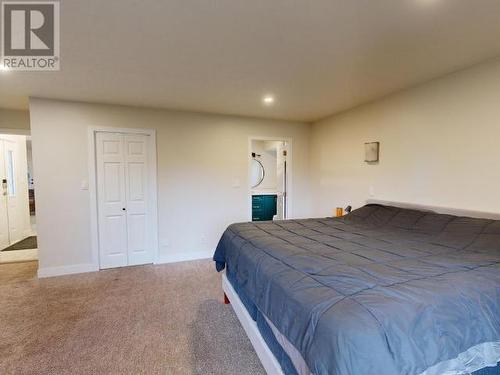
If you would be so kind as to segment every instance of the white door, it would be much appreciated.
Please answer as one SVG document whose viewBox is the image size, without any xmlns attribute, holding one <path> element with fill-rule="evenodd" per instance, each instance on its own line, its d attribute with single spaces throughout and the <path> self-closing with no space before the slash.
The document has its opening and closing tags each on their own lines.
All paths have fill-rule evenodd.
<svg viewBox="0 0 500 375">
<path fill-rule="evenodd" d="M 128 251 L 128 265 L 134 265 L 152 263 L 152 242 L 148 232 L 148 190 L 148 174 L 149 137 L 144 135 L 128 135 L 124 135 L 125 155 L 126 206 Z"/>
<path fill-rule="evenodd" d="M 4 142 L 0 139 L 0 249 L 4 249 L 10 245 L 9 232 L 8 216 L 7 205 L 7 177 L 5 171 L 5 161 Z"/>
<path fill-rule="evenodd" d="M 136 135 L 117 133 L 97 132 L 96 138 L 97 189 L 98 197 L 99 252 L 100 269 L 132 265 L 152 263 L 152 243 L 148 228 L 148 223 L 151 218 L 148 193 L 149 189 L 148 183 L 149 169 L 148 171 L 149 137 L 145 135 Z"/>
<path fill-rule="evenodd" d="M 287 205 L 288 201 L 288 169 L 287 160 L 288 148 L 286 142 L 281 142 L 277 148 L 277 212 L 276 219 L 282 220 L 287 218 L 288 209 Z"/>
<path fill-rule="evenodd" d="M 96 154 L 98 198 L 99 248 L 100 268 L 107 268 L 124 266 L 128 265 L 128 258 L 126 220 L 125 175 L 124 148 L 123 136 L 121 134 L 103 133 L 96 133 Z"/>
<path fill-rule="evenodd" d="M 7 182 L 7 205 L 9 228 L 10 243 L 13 244 L 23 239 L 23 215 L 25 207 L 20 207 L 20 189 L 22 188 L 20 178 L 18 171 L 20 165 L 18 157 L 18 145 L 15 141 L 4 140 L 4 155 L 5 171 Z"/>
<path fill-rule="evenodd" d="M 0 249 L 7 247 L 31 235 L 27 178 L 26 137 L 17 135 L 1 135 L 0 140 Z"/>
</svg>

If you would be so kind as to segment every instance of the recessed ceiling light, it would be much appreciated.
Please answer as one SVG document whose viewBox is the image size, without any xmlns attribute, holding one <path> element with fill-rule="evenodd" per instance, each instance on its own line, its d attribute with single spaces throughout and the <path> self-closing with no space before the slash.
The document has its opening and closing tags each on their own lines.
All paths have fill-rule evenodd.
<svg viewBox="0 0 500 375">
<path fill-rule="evenodd" d="M 267 95 L 263 97 L 262 101 L 264 105 L 268 105 L 269 106 L 273 104 L 275 100 L 274 96 L 270 95 Z"/>
</svg>

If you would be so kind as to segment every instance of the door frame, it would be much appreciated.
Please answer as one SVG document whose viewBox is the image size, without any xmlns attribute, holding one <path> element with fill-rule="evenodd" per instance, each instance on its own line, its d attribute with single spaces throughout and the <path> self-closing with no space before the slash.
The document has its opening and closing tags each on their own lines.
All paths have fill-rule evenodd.
<svg viewBox="0 0 500 375">
<path fill-rule="evenodd" d="M 151 211 L 153 227 L 150 228 L 152 235 L 152 254 L 153 264 L 158 264 L 158 238 L 159 234 L 158 229 L 157 170 L 157 153 L 156 130 L 152 129 L 128 128 L 109 127 L 99 126 L 88 126 L 88 155 L 89 177 L 88 183 L 90 207 L 92 264 L 96 270 L 100 270 L 99 252 L 98 219 L 97 180 L 96 151 L 96 132 L 102 132 L 147 135 L 151 137 L 150 141 L 149 156 L 150 164 L 148 180 L 150 183 Z"/>
<path fill-rule="evenodd" d="M 249 136 L 248 139 L 247 166 L 248 170 L 247 179 L 247 204 L 248 220 L 252 222 L 252 189 L 250 185 L 251 177 L 252 145 L 252 141 L 280 141 L 288 143 L 287 162 L 287 174 L 288 178 L 287 185 L 287 219 L 293 219 L 293 162 L 293 138 L 280 136 Z"/>
<path fill-rule="evenodd" d="M 14 135 L 31 136 L 31 129 L 21 128 L 8 128 L 0 127 L 0 134 L 5 135 Z M 40 247 L 38 247 L 37 250 L 37 257 L 36 259 L 40 260 Z M 39 264 L 37 261 L 37 271 L 39 271 Z M 28 236 L 34 235 L 33 234 L 30 229 L 30 232 Z M 31 259 L 25 260 L 28 261 L 32 261 L 33 259 L 29 258 Z M 37 243 L 40 244 L 40 241 Z"/>
<path fill-rule="evenodd" d="M 10 139 L 3 139 L 2 136 L 23 136 L 27 137 L 31 136 L 31 129 L 27 129 L 5 128 L 0 128 L 0 141 L 6 141 L 10 142 Z M 15 244 L 19 242 L 28 237 L 33 235 L 31 228 L 23 227 L 21 234 L 21 239 L 10 243 L 10 246 Z M 29 189 L 29 186 L 26 187 Z M 9 235 L 10 238 L 10 232 Z M 39 251 L 39 249 L 36 250 Z M 29 202 L 29 197 L 28 200 Z"/>
</svg>

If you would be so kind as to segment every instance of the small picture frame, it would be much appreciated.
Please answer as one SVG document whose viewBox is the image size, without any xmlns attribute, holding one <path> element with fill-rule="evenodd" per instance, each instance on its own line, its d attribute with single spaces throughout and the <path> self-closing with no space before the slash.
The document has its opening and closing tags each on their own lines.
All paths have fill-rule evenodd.
<svg viewBox="0 0 500 375">
<path fill-rule="evenodd" d="M 379 161 L 379 154 L 380 142 L 367 142 L 369 143 L 365 143 L 365 162 L 370 163 L 374 163 Z"/>
</svg>

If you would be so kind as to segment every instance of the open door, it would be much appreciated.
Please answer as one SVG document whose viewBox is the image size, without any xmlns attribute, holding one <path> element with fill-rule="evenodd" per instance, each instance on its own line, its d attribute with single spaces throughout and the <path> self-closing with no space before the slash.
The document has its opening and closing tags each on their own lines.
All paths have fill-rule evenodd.
<svg viewBox="0 0 500 375">
<path fill-rule="evenodd" d="M 0 246 L 0 250 L 16 243 L 31 235 L 31 231 L 29 209 L 27 167 L 26 136 L 16 135 L 5 135 L 0 135 Z"/>
<path fill-rule="evenodd" d="M 9 230 L 8 216 L 7 205 L 7 179 L 5 167 L 5 157 L 4 142 L 0 139 L 0 250 L 9 246 L 10 245 Z"/>
<path fill-rule="evenodd" d="M 24 238 L 25 221 L 25 217 L 28 217 L 28 210 L 27 199 L 22 199 L 21 195 L 27 195 L 27 187 L 25 189 L 20 186 L 22 184 L 21 180 L 22 178 L 26 179 L 27 173 L 23 173 L 22 177 L 19 172 L 19 168 L 21 168 L 21 164 L 19 160 L 18 145 L 17 141 L 4 140 L 4 154 L 7 185 L 7 206 L 9 229 L 10 243 L 16 243 Z M 26 170 L 26 165 L 23 165 L 23 170 Z"/>
<path fill-rule="evenodd" d="M 287 219 L 288 207 L 288 170 L 287 172 L 288 164 L 287 166 L 288 147 L 287 142 L 280 142 L 277 148 L 277 209 L 276 220 L 282 220 Z"/>
<path fill-rule="evenodd" d="M 251 138 L 249 144 L 249 149 L 250 153 L 249 164 L 250 197 L 251 202 L 250 209 L 251 221 L 257 221 L 284 220 L 292 216 L 290 205 L 290 185 L 292 168 L 291 167 L 291 140 L 284 138 L 275 138 L 264 137 L 260 138 Z"/>
</svg>

